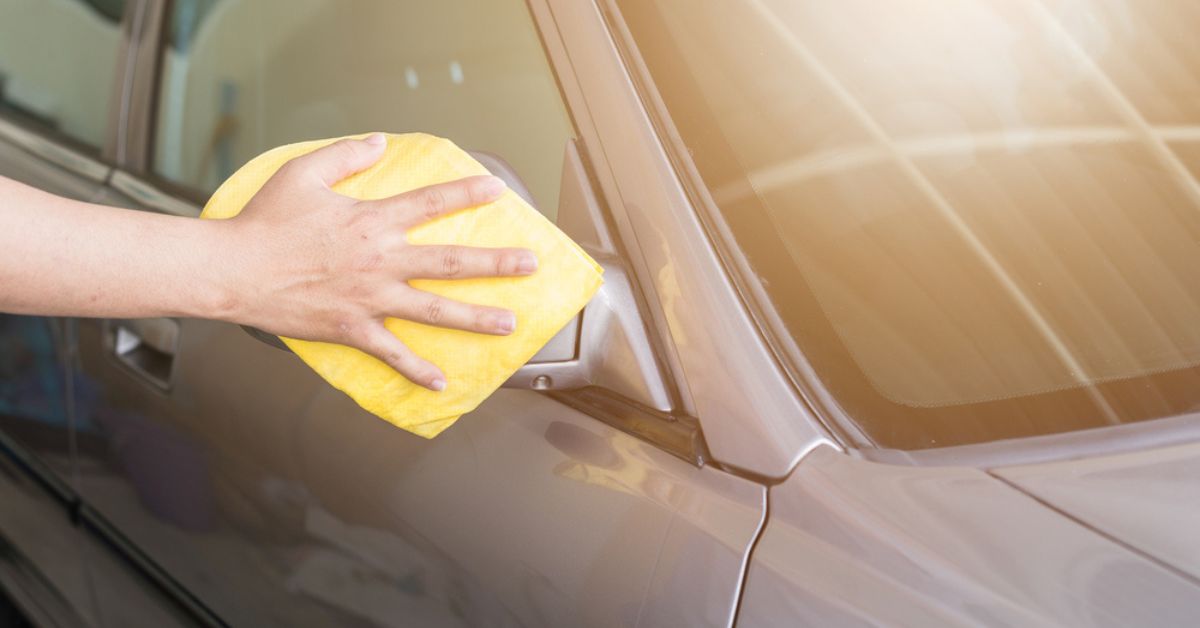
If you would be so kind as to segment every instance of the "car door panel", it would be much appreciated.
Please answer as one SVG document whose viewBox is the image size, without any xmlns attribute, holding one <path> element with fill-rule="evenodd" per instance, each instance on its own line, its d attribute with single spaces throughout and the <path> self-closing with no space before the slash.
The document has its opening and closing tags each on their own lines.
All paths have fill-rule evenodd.
<svg viewBox="0 0 1200 628">
<path fill-rule="evenodd" d="M 231 324 L 183 320 L 177 375 L 169 392 L 152 388 L 105 353 L 101 322 L 86 323 L 79 333 L 84 372 L 103 384 L 102 419 L 114 456 L 86 462 L 79 489 L 86 501 L 220 616 L 236 625 L 341 625 L 353 621 L 382 625 L 636 625 L 645 599 L 647 625 L 661 625 L 693 589 L 706 592 L 691 602 L 706 625 L 728 625 L 744 558 L 762 515 L 762 488 L 712 469 L 699 469 L 539 393 L 502 389 L 439 438 L 427 442 L 368 414 L 317 377 L 294 356 L 262 344 Z"/>
</svg>

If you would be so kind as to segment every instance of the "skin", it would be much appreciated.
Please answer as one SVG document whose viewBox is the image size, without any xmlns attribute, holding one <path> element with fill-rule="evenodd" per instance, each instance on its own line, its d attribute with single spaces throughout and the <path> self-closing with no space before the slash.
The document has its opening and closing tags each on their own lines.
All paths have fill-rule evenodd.
<svg viewBox="0 0 1200 628">
<path fill-rule="evenodd" d="M 405 232 L 430 220 L 495 200 L 506 188 L 501 180 L 492 176 L 472 177 L 379 200 L 361 201 L 332 192 L 330 185 L 375 163 L 383 154 L 385 139 L 377 134 L 361 140 L 343 140 L 285 164 L 235 218 L 211 221 L 161 215 L 91 204 L 58 197 L 0 176 L 0 311 L 19 314 L 115 318 L 184 317 L 205 318 L 253 326 L 280 336 L 350 345 L 378 358 L 415 383 L 440 391 L 447 385 L 442 370 L 414 353 L 383 326 L 388 317 L 495 335 L 510 335 L 518 323 L 511 311 L 453 301 L 411 287 L 406 281 L 419 278 L 453 279 L 527 275 L 536 271 L 537 260 L 530 250 L 410 245 Z"/>
</svg>

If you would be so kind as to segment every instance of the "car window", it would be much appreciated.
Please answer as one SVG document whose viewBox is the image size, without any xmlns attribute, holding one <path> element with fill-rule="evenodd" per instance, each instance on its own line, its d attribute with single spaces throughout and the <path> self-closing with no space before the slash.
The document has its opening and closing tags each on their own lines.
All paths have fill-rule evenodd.
<svg viewBox="0 0 1200 628">
<path fill-rule="evenodd" d="M 1057 432 L 1144 420 L 1200 410 L 1200 41 L 1200 6 L 1164 0 L 948 0 L 882 3 L 871 0 L 821 0 L 696 3 L 685 0 L 620 0 L 619 8 L 666 109 L 666 121 L 685 145 L 678 158 L 697 173 L 703 189 L 751 265 L 792 339 L 848 414 L 878 445 L 916 449 Z"/>
<path fill-rule="evenodd" d="M 56 132 L 88 147 L 99 148 L 103 143 L 109 115 L 110 98 L 121 40 L 121 20 L 125 7 L 125 0 L 0 0 L 0 115 Z"/>
<path fill-rule="evenodd" d="M 523 0 L 357 1 L 327 0 L 177 0 L 172 3 L 168 41 L 164 51 L 152 168 L 155 174 L 207 194 L 246 161 L 265 150 L 286 143 L 372 131 L 420 131 L 447 137 L 466 149 L 496 154 L 512 165 L 530 189 L 540 210 L 554 218 L 564 149 L 573 132 L 530 16 Z"/>
</svg>

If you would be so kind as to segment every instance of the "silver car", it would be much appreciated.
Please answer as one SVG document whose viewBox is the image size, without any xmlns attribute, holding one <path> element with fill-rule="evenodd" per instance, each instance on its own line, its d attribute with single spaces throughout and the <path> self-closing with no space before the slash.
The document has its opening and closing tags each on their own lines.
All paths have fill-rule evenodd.
<svg viewBox="0 0 1200 628">
<path fill-rule="evenodd" d="M 427 442 L 367 414 L 261 332 L 203 320 L 82 320 L 0 317 L 0 585 L 15 610 L 46 625 L 425 626 L 1187 626 L 1200 618 L 1200 5 L 1182 0 L 440 0 L 0 0 L 0 174 L 76 199 L 192 217 L 215 186 L 256 153 L 283 143 L 376 130 L 438 133 L 475 152 L 606 266 L 606 285 L 579 317 L 501 389 L 440 437 Z"/>
</svg>

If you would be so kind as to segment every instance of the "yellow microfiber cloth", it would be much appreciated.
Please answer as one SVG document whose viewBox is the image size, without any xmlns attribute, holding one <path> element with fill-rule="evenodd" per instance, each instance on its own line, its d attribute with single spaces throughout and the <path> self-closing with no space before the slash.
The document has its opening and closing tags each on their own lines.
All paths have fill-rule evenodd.
<svg viewBox="0 0 1200 628">
<path fill-rule="evenodd" d="M 581 310 L 602 283 L 600 266 L 564 233 L 510 189 L 494 202 L 440 218 L 407 231 L 412 244 L 455 244 L 485 247 L 521 247 L 533 250 L 539 261 L 537 272 L 527 277 L 453 280 L 413 280 L 411 286 L 463 302 L 506 308 L 516 312 L 518 329 L 510 336 L 494 336 L 429 326 L 400 319 L 387 319 L 386 327 L 420 356 L 438 365 L 447 377 L 447 388 L 437 393 L 414 384 L 377 359 L 347 346 L 283 338 L 284 342 L 317 373 L 369 411 L 399 427 L 430 439 L 452 425 L 461 415 L 474 409 L 530 358 Z M 469 176 L 489 174 L 485 167 L 448 140 L 422 133 L 387 135 L 387 151 L 375 165 L 334 185 L 333 190 L 356 199 L 378 199 Z M 220 219 L 235 216 L 284 163 L 341 138 L 286 145 L 266 152 L 247 163 L 220 186 L 204 208 L 200 218 Z"/>
</svg>

